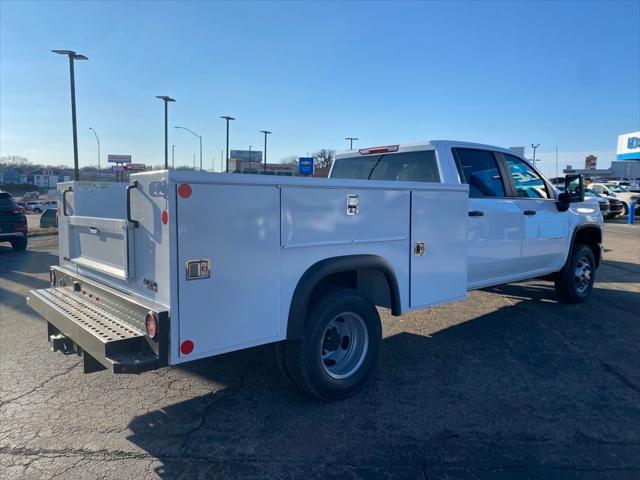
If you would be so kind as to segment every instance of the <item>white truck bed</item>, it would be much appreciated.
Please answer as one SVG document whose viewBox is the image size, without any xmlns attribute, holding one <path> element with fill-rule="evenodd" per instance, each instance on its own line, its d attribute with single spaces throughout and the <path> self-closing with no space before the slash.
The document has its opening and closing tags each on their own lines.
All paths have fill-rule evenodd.
<svg viewBox="0 0 640 480">
<path fill-rule="evenodd" d="M 67 191 L 60 216 L 60 265 L 64 272 L 122 292 L 138 302 L 150 301 L 169 315 L 168 365 L 285 339 L 291 336 L 290 318 L 295 291 L 304 275 L 327 258 L 376 257 L 388 267 L 398 288 L 393 292 L 382 292 L 371 286 L 369 295 L 379 297 L 376 303 L 393 309 L 394 314 L 464 298 L 467 286 L 466 253 L 467 186 L 426 183 L 401 183 L 169 171 L 133 174 L 128 194 L 126 184 L 91 184 L 82 181 L 59 184 L 60 192 Z M 207 266 L 199 279 L 189 279 L 189 268 L 196 269 Z M 194 347 L 187 355 L 180 350 L 185 341 L 191 341 Z M 425 246 L 425 252 L 415 251 L 418 242 Z M 127 219 L 127 196 L 130 196 L 130 215 Z"/>
</svg>

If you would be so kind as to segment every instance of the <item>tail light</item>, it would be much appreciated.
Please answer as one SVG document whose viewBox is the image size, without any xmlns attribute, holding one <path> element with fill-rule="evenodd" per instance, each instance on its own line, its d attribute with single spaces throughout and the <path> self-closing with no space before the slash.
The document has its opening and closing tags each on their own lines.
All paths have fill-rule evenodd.
<svg viewBox="0 0 640 480">
<path fill-rule="evenodd" d="M 361 155 L 388 153 L 397 152 L 399 148 L 399 145 L 389 145 L 387 146 L 373 147 L 361 149 L 358 150 Z"/>
<path fill-rule="evenodd" d="M 157 333 L 157 319 L 155 315 L 151 312 L 150 312 L 146 315 L 145 322 L 146 332 L 152 339 L 156 337 Z"/>
</svg>

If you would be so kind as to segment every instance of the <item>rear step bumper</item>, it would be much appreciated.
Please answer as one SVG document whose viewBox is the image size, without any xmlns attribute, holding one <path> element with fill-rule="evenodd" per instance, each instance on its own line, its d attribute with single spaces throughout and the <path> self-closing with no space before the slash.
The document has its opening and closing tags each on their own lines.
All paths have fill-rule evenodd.
<svg viewBox="0 0 640 480">
<path fill-rule="evenodd" d="M 159 305 L 132 297 L 57 267 L 51 267 L 52 288 L 31 291 L 26 303 L 48 321 L 48 338 L 52 350 L 67 354 L 75 353 L 84 355 L 84 373 L 107 369 L 114 373 L 139 373 L 168 365 L 168 312 Z M 153 339 L 144 333 L 145 317 L 150 313 L 156 317 L 158 334 Z"/>
</svg>

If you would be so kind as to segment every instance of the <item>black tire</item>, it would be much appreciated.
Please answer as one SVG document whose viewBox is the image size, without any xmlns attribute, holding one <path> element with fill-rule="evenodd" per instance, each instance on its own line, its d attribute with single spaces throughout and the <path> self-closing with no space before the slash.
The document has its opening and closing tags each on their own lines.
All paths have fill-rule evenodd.
<svg viewBox="0 0 640 480">
<path fill-rule="evenodd" d="M 382 337 L 380 318 L 375 306 L 355 290 L 346 288 L 331 292 L 311 307 L 302 340 L 290 341 L 286 344 L 286 360 L 288 371 L 295 384 L 310 396 L 327 401 L 342 399 L 351 396 L 359 390 L 373 371 L 379 353 Z"/>
<path fill-rule="evenodd" d="M 40 208 L 37 208 L 37 207 L 33 209 L 33 212 L 36 213 L 41 213 L 41 212 Z"/>
<path fill-rule="evenodd" d="M 287 341 L 281 341 L 268 344 L 262 347 L 262 353 L 265 360 L 271 371 L 278 380 L 282 383 L 289 386 L 294 384 L 293 380 L 286 364 L 286 349 Z"/>
<path fill-rule="evenodd" d="M 27 238 L 19 238 L 11 240 L 11 244 L 14 251 L 24 251 L 27 247 Z"/>
<path fill-rule="evenodd" d="M 583 303 L 588 297 L 592 290 L 595 279 L 596 264 L 594 254 L 592 250 L 589 246 L 582 244 L 575 244 L 572 255 L 567 264 L 559 274 L 555 281 L 555 286 L 556 292 L 560 300 L 565 303 L 576 304 Z"/>
</svg>

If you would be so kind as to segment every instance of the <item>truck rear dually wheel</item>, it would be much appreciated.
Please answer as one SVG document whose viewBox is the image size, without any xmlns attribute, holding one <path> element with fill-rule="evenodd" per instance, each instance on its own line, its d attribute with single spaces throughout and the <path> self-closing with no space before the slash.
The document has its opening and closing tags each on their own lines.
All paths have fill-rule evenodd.
<svg viewBox="0 0 640 480">
<path fill-rule="evenodd" d="M 555 290 L 562 302 L 576 304 L 583 303 L 588 297 L 593 287 L 595 279 L 595 258 L 593 252 L 589 246 L 582 244 L 576 244 L 568 264 L 559 272 L 555 282 Z"/>
<path fill-rule="evenodd" d="M 287 369 L 296 385 L 308 394 L 322 400 L 335 400 L 347 397 L 355 393 L 363 384 L 372 372 L 378 356 L 381 342 L 381 327 L 379 315 L 375 306 L 357 291 L 345 288 L 331 292 L 310 308 L 303 339 L 288 342 L 286 346 Z"/>
</svg>

